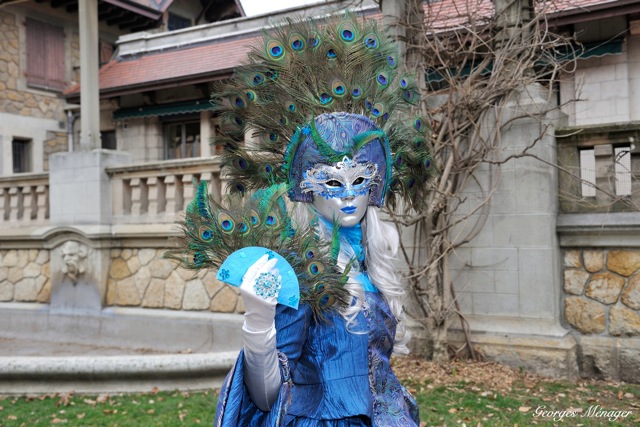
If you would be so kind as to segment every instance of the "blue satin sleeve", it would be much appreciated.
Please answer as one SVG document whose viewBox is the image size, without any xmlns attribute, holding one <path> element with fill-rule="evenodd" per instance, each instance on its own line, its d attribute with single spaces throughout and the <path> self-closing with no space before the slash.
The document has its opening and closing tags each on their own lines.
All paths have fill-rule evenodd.
<svg viewBox="0 0 640 427">
<path fill-rule="evenodd" d="M 284 425 L 286 415 L 291 404 L 293 385 L 290 380 L 290 373 L 294 370 L 302 351 L 311 317 L 311 312 L 308 305 L 302 303 L 297 310 L 278 304 L 276 311 L 276 331 L 277 347 L 280 354 L 282 381 L 278 396 L 270 411 L 262 411 L 252 402 L 244 381 L 244 354 L 242 349 L 236 362 L 222 385 L 216 410 L 215 427 L 238 427 L 242 426 L 271 427 L 278 427 Z"/>
<path fill-rule="evenodd" d="M 312 318 L 311 307 L 307 304 L 301 304 L 297 310 L 283 305 L 278 305 L 277 307 L 275 320 L 277 349 L 287 356 L 289 365 L 291 372 L 295 371 L 310 329 Z"/>
</svg>

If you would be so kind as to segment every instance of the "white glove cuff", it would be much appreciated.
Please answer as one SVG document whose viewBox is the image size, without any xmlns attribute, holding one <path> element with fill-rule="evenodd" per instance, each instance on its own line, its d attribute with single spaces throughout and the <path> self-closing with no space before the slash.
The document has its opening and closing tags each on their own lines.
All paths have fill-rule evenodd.
<svg viewBox="0 0 640 427">
<path fill-rule="evenodd" d="M 278 361 L 278 357 L 276 345 L 276 335 L 275 322 L 268 330 L 255 332 L 246 329 L 246 322 L 243 329 L 245 364 L 244 369 L 244 380 L 250 395 L 255 404 L 263 411 L 268 411 L 277 398 L 281 384 L 280 365 Z"/>
</svg>

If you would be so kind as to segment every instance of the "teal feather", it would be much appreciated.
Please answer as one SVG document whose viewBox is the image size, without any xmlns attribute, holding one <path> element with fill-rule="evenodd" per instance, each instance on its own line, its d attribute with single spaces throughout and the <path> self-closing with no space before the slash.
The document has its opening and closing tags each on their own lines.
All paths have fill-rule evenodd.
<svg viewBox="0 0 640 427">
<path fill-rule="evenodd" d="M 331 257 L 332 261 L 337 262 L 338 256 L 340 249 L 340 238 L 339 231 L 340 227 L 337 222 L 333 224 L 331 242 Z"/>
<path fill-rule="evenodd" d="M 261 246 L 272 250 L 283 256 L 296 272 L 300 285 L 301 301 L 309 304 L 317 318 L 325 320 L 328 310 L 347 308 L 351 300 L 349 292 L 344 288 L 344 275 L 332 260 L 332 247 L 319 238 L 314 227 L 299 227 L 288 214 L 283 198 L 287 189 L 286 185 L 276 185 L 252 193 L 246 192 L 245 197 L 230 195 L 221 202 L 215 200 L 207 193 L 207 182 L 196 183 L 196 197 L 189 203 L 184 220 L 179 223 L 181 231 L 172 243 L 172 248 L 165 253 L 165 257 L 176 261 L 184 268 L 194 270 L 217 269 L 228 256 L 239 249 L 250 246 Z M 322 304 L 316 289 L 319 282 L 323 284 L 323 296 L 327 295 L 333 304 Z"/>
</svg>

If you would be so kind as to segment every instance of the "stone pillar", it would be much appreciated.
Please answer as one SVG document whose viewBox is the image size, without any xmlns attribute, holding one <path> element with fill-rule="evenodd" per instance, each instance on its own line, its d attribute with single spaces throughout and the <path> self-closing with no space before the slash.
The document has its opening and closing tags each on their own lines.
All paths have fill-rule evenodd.
<svg viewBox="0 0 640 427">
<path fill-rule="evenodd" d="M 52 226 L 65 225 L 107 225 L 111 223 L 112 217 L 111 183 L 105 171 L 105 167 L 126 164 L 131 162 L 131 157 L 129 153 L 120 152 L 109 150 L 95 150 L 89 151 L 53 154 L 50 158 L 50 221 Z"/>
<path fill-rule="evenodd" d="M 629 121 L 636 121 L 640 120 L 640 102 L 637 100 L 640 99 L 640 21 L 633 21 L 631 25 L 631 36 L 628 36 L 626 40 L 627 46 L 627 66 L 629 90 Z M 640 141 L 636 141 L 637 145 Z"/>
<path fill-rule="evenodd" d="M 206 158 L 211 157 L 212 128 L 211 123 L 211 113 L 209 110 L 201 111 L 200 118 L 200 143 L 201 145 L 200 150 L 202 158 Z"/>
<path fill-rule="evenodd" d="M 476 176 L 487 192 L 496 181 L 495 190 L 491 196 L 489 212 L 473 212 L 476 203 L 485 197 L 475 185 L 469 185 L 461 196 L 469 206 L 459 215 L 471 214 L 471 221 L 460 225 L 453 234 L 467 235 L 479 214 L 484 216 L 484 226 L 479 234 L 467 244 L 457 249 L 450 259 L 451 273 L 459 302 L 472 331 L 472 342 L 489 359 L 515 366 L 523 366 L 541 374 L 571 377 L 577 374 L 575 341 L 561 324 L 561 289 L 562 285 L 561 256 L 556 230 L 556 221 L 558 201 L 558 170 L 552 165 L 556 163 L 556 142 L 552 132 L 558 118 L 548 114 L 538 119 L 535 114 L 548 108 L 545 88 L 537 85 L 527 87 L 495 116 L 489 117 L 480 125 L 483 131 L 490 132 L 500 125 L 503 144 L 497 157 L 502 158 L 525 151 L 536 140 L 535 146 L 527 150 L 544 161 L 529 157 L 511 159 L 497 168 L 488 166 L 480 169 Z M 451 331 L 454 340 L 462 340 L 460 331 Z M 454 321 L 452 326 L 455 330 L 458 326 Z"/>
<path fill-rule="evenodd" d="M 0 134 L 0 176 L 8 175 L 13 173 L 12 164 L 12 160 L 11 139 L 8 135 L 4 135 L 4 136 Z"/>
<path fill-rule="evenodd" d="M 98 9 L 97 0 L 79 0 L 80 53 L 81 94 L 81 120 L 80 147 L 82 151 L 101 148 L 100 125 L 99 82 L 98 72 L 99 68 L 99 59 L 97 51 L 99 45 L 98 30 Z"/>
</svg>

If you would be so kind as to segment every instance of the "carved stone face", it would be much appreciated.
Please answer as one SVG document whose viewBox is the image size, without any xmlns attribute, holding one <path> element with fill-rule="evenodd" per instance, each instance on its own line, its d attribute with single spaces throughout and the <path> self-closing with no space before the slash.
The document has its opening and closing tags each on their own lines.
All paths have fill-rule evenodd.
<svg viewBox="0 0 640 427">
<path fill-rule="evenodd" d="M 86 271 L 86 259 L 88 251 L 86 246 L 75 241 L 67 241 L 62 247 L 62 257 L 63 263 L 62 272 L 67 275 L 68 275 L 72 282 L 76 283 L 80 275 Z"/>
</svg>

